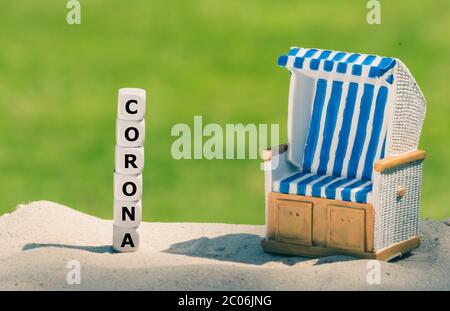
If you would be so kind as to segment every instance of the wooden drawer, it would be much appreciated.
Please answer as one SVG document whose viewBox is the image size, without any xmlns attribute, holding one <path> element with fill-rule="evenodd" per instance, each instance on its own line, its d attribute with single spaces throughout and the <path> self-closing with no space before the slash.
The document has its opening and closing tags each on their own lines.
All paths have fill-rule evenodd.
<svg viewBox="0 0 450 311">
<path fill-rule="evenodd" d="M 335 248 L 353 251 L 358 251 L 373 252 L 374 221 L 374 214 L 373 207 L 369 204 L 362 204 L 319 198 L 277 193 L 270 193 L 268 199 L 267 238 L 273 240 L 306 246 L 315 246 Z"/>
<path fill-rule="evenodd" d="M 280 202 L 277 205 L 277 221 L 276 240 L 286 242 L 304 245 L 312 246 L 312 204 L 305 202 Z"/>
<path fill-rule="evenodd" d="M 328 226 L 327 243 L 328 247 L 365 252 L 366 228 L 366 217 L 364 209 L 336 206 L 330 205 L 328 208 Z"/>
</svg>

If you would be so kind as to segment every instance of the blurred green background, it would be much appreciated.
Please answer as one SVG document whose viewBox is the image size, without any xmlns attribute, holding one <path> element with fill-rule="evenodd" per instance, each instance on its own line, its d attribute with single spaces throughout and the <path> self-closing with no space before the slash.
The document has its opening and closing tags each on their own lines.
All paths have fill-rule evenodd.
<svg viewBox="0 0 450 311">
<path fill-rule="evenodd" d="M 277 56 L 287 51 L 290 46 L 316 47 L 348 51 L 372 53 L 400 58 L 409 66 L 428 100 L 427 115 L 420 146 L 429 153 L 425 164 L 422 216 L 440 220 L 450 216 L 450 147 L 450 103 L 449 71 L 450 67 L 450 1 L 382 1 L 382 25 L 367 25 L 366 1 L 194 0 L 190 1 L 146 0 L 81 0 L 81 25 L 67 25 L 65 0 L 46 0 L 34 1 L 0 0 L 0 214 L 14 210 L 18 203 L 44 199 L 58 202 L 82 211 L 105 218 L 112 218 L 114 151 L 117 89 L 128 86 L 145 88 L 148 92 L 146 159 L 144 178 L 144 218 L 148 221 L 199 221 L 262 224 L 264 216 L 263 177 L 258 160 L 173 160 L 169 151 L 174 138 L 170 134 L 173 124 L 182 122 L 192 125 L 194 115 L 203 115 L 203 123 L 280 123 L 281 143 L 286 140 L 288 73 L 276 66 Z"/>
</svg>

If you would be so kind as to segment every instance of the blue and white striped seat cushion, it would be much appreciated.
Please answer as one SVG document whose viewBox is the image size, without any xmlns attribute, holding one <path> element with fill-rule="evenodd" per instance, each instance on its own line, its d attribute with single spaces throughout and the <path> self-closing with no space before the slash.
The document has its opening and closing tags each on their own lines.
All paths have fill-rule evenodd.
<svg viewBox="0 0 450 311">
<path fill-rule="evenodd" d="M 312 173 L 297 172 L 297 173 L 278 181 L 274 181 L 273 187 L 273 191 L 289 194 L 318 197 L 336 200 L 361 203 L 370 203 L 370 198 L 372 190 L 372 180 L 343 177 L 339 177 L 327 175 L 323 175 Z"/>
</svg>

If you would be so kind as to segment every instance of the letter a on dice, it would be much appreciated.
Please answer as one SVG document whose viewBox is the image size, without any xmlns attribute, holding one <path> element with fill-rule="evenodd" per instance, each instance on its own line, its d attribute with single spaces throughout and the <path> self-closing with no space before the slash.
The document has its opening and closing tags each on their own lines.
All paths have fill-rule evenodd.
<svg viewBox="0 0 450 311">
<path fill-rule="evenodd" d="M 139 234 L 136 228 L 129 228 L 113 225 L 113 247 L 116 251 L 123 252 L 133 252 L 138 250 L 140 243 Z"/>
</svg>

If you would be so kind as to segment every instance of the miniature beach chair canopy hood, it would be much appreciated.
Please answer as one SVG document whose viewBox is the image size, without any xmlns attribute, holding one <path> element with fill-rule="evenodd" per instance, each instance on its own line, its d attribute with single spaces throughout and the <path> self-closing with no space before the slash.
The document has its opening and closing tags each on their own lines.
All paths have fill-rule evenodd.
<svg viewBox="0 0 450 311">
<path fill-rule="evenodd" d="M 315 256 L 344 253 L 369 258 L 389 259 L 410 251 L 419 245 L 418 222 L 424 152 L 417 149 L 425 113 L 425 99 L 416 82 L 404 64 L 399 59 L 371 55 L 294 47 L 278 59 L 279 66 L 284 67 L 291 72 L 288 111 L 288 144 L 279 146 L 265 152 L 266 236 L 262 243 L 264 250 L 279 253 Z"/>
</svg>

